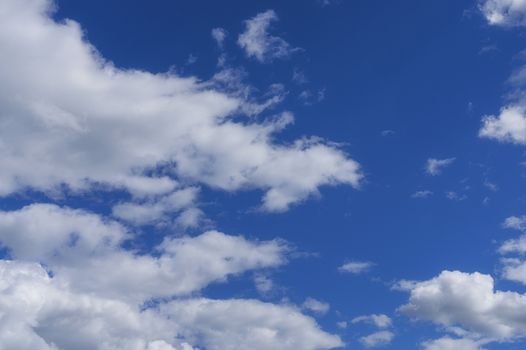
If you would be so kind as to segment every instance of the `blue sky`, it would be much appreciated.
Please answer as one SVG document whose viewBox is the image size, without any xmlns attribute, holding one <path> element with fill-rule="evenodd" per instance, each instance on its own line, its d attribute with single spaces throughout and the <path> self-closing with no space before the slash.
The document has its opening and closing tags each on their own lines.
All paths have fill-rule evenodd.
<svg viewBox="0 0 526 350">
<path fill-rule="evenodd" d="M 252 2 L 232 1 L 138 1 L 0 0 L 0 273 L 0 349 L 254 350 L 388 349 L 459 350 L 523 349 L 526 343 L 526 186 L 526 112 L 524 39 L 526 23 L 526 0 L 436 1 L 306 0 Z"/>
</svg>

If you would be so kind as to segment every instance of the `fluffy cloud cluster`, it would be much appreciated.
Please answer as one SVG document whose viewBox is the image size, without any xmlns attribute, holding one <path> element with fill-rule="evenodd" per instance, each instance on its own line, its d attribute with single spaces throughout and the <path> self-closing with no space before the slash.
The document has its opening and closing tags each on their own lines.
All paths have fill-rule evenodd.
<svg viewBox="0 0 526 350">
<path fill-rule="evenodd" d="M 508 142 L 522 145 L 526 144 L 526 101 L 524 93 L 520 88 L 514 94 L 516 100 L 502 107 L 499 114 L 485 116 L 482 121 L 482 125 L 478 136 L 497 140 L 501 142 Z M 502 26 L 522 26 L 526 25 L 526 0 L 483 0 L 480 6 L 482 13 L 490 24 Z M 526 70 L 523 68 L 515 72 L 509 79 L 514 85 L 523 85 Z"/>
<path fill-rule="evenodd" d="M 0 139 L 0 195 L 7 195 L 28 187 L 45 191 L 55 190 L 64 185 L 73 190 L 81 191 L 96 185 L 100 188 L 124 188 L 137 197 L 171 194 L 178 186 L 177 179 L 227 190 L 257 188 L 266 191 L 262 206 L 269 211 L 280 211 L 318 191 L 319 186 L 344 183 L 358 186 L 362 176 L 358 164 L 340 150 L 316 138 L 305 138 L 288 145 L 275 143 L 274 135 L 291 122 L 290 114 L 267 120 L 238 118 L 247 102 L 238 96 L 224 93 L 209 82 L 201 82 L 195 78 L 182 78 L 172 73 L 154 74 L 138 70 L 121 70 L 102 58 L 95 48 L 85 41 L 80 26 L 71 19 L 57 24 L 49 15 L 54 4 L 49 0 L 5 0 L 0 3 L 0 51 L 5 52 L 0 67 L 0 112 L 1 118 Z M 266 24 L 274 15 L 269 11 L 262 20 Z M 269 49 L 276 54 L 276 39 Z M 149 208 L 149 212 L 163 209 Z"/>
<path fill-rule="evenodd" d="M 302 314 L 293 307 L 264 303 L 253 300 L 223 300 L 195 299 L 191 296 L 213 282 L 224 281 L 231 275 L 250 270 L 275 267 L 284 263 L 287 247 L 282 241 L 252 242 L 240 237 L 211 231 L 196 237 L 167 238 L 154 249 L 155 255 L 143 254 L 121 248 L 132 235 L 119 223 L 103 219 L 97 215 L 80 210 L 67 209 L 47 204 L 35 204 L 20 210 L 0 213 L 0 241 L 15 261 L 0 260 L 0 349 L 78 349 L 187 350 L 192 349 L 188 343 L 208 349 L 301 349 L 310 350 L 334 348 L 342 345 L 340 338 L 321 331 L 313 319 Z M 143 308 L 153 300 L 157 300 L 153 307 Z"/>
<path fill-rule="evenodd" d="M 332 348 L 342 345 L 340 338 L 320 331 L 314 320 L 301 314 L 291 307 L 268 304 L 252 300 L 220 300 L 198 299 L 178 300 L 165 303 L 158 307 L 144 310 L 119 300 L 100 297 L 91 293 L 77 293 L 70 291 L 67 285 L 52 277 L 38 264 L 0 261 L 0 349 L 43 350 L 75 349 L 84 350 L 98 349 L 105 350 L 196 350 L 187 340 L 211 350 L 227 350 L 250 349 L 258 350 L 275 349 L 279 350 L 300 349 L 311 350 Z"/>
<path fill-rule="evenodd" d="M 137 303 L 153 298 L 166 297 L 177 295 L 187 295 L 199 290 L 214 281 L 224 281 L 229 275 L 241 273 L 248 270 L 275 267 L 284 263 L 287 246 L 279 240 L 264 242 L 251 242 L 240 236 L 231 236 L 215 231 L 210 231 L 196 237 L 165 238 L 162 243 L 153 249 L 155 255 L 138 254 L 132 250 L 124 250 L 122 246 L 131 235 L 123 226 L 115 222 L 104 220 L 97 215 L 80 210 L 68 209 L 46 204 L 34 204 L 20 210 L 11 212 L 0 212 L 0 242 L 9 252 L 12 258 L 27 261 L 41 262 L 50 269 L 55 279 L 69 284 L 74 290 L 91 292 L 110 297 L 124 297 Z"/>
<path fill-rule="evenodd" d="M 480 6 L 484 15 L 490 24 L 494 25 L 509 26 L 526 25 L 526 0 L 483 0 Z"/>
<path fill-rule="evenodd" d="M 349 184 L 358 187 L 362 176 L 359 165 L 334 144 L 310 136 L 286 143 L 276 141 L 276 134 L 293 122 L 293 115 L 287 112 L 264 119 L 259 114 L 282 100 L 278 92 L 265 104 L 255 106 L 245 92 L 238 91 L 227 69 L 207 82 L 173 73 L 155 74 L 139 70 L 118 69 L 85 40 L 79 24 L 71 20 L 57 22 L 52 18 L 53 0 L 1 0 L 0 5 L 0 157 L 0 197 L 30 189 L 53 194 L 65 190 L 80 194 L 93 190 L 125 192 L 122 201 L 112 207 L 111 219 L 85 210 L 36 203 L 17 210 L 0 211 L 0 246 L 3 258 L 0 262 L 0 350 L 61 350 L 65 349 L 132 350 L 238 350 L 242 349 L 311 350 L 330 349 L 344 345 L 339 337 L 322 331 L 314 319 L 301 313 L 301 307 L 238 299 L 214 300 L 201 297 L 205 287 L 251 271 L 262 276 L 287 262 L 288 245 L 282 240 L 256 241 L 211 230 L 196 236 L 139 237 L 132 227 L 162 223 L 196 227 L 202 214 L 197 205 L 200 185 L 223 190 L 259 189 L 264 192 L 262 208 L 269 211 L 282 211 L 312 195 L 323 185 Z M 291 48 L 283 41 L 265 33 L 275 16 L 269 11 L 261 21 L 266 57 L 278 57 Z M 227 32 L 216 30 L 212 34 L 220 47 Z M 261 33 L 247 21 L 247 33 Z"/>
<path fill-rule="evenodd" d="M 423 349 L 426 350 L 484 350 L 481 346 L 483 342 L 471 339 L 463 338 L 452 338 L 448 336 L 434 340 L 428 341 L 423 342 Z"/>
<path fill-rule="evenodd" d="M 526 144 L 526 118 L 523 106 L 513 105 L 502 109 L 499 115 L 495 116 L 487 116 L 483 118 L 483 125 L 479 132 L 480 136 L 497 140 L 503 142 L 509 142 L 519 144 Z"/>
<path fill-rule="evenodd" d="M 488 340 L 510 341 L 514 339 L 526 336 L 526 295 L 514 292 L 494 290 L 494 281 L 491 276 L 478 273 L 465 273 L 457 271 L 444 271 L 438 276 L 428 281 L 418 282 L 408 286 L 410 294 L 409 302 L 398 309 L 403 313 L 416 319 L 427 320 L 439 325 L 454 329 L 456 333 L 464 334 L 463 340 L 458 340 L 447 338 L 428 343 L 426 349 L 453 349 L 454 345 L 463 346 L 459 349 L 477 349 L 475 339 L 480 338 Z"/>
</svg>

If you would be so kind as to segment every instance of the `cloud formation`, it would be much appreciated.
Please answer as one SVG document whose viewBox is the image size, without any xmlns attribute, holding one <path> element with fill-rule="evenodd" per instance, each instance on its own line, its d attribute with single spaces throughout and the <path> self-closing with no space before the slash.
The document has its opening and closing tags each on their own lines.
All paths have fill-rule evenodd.
<svg viewBox="0 0 526 350">
<path fill-rule="evenodd" d="M 429 158 L 426 163 L 426 168 L 425 166 L 426 171 L 429 175 L 436 176 L 442 173 L 443 169 L 450 165 L 454 162 L 456 158 L 437 159 L 433 158 Z"/>
<path fill-rule="evenodd" d="M 127 350 L 197 350 L 188 341 L 211 350 L 272 349 L 284 350 L 301 349 L 310 350 L 335 348 L 342 345 L 341 339 L 320 330 L 314 320 L 301 314 L 291 307 L 274 305 L 251 300 L 225 300 L 191 299 L 177 300 L 162 304 L 158 307 L 143 310 L 138 306 L 131 305 L 117 299 L 108 299 L 89 293 L 72 292 L 67 285 L 52 277 L 38 264 L 1 260 L 0 265 L 0 349 L 41 350 L 73 349 L 86 350 L 90 349 Z"/>
<path fill-rule="evenodd" d="M 270 62 L 276 59 L 282 59 L 288 57 L 293 51 L 298 50 L 291 47 L 289 43 L 277 36 L 273 36 L 268 32 L 272 23 L 278 20 L 277 14 L 272 10 L 267 10 L 244 22 L 246 27 L 244 32 L 238 36 L 238 44 L 245 52 L 248 57 L 252 57 L 263 63 Z"/>
<path fill-rule="evenodd" d="M 504 26 L 522 26 L 526 25 L 526 0 L 485 0 L 481 2 L 480 7 L 485 17 L 490 24 Z"/>
<path fill-rule="evenodd" d="M 364 273 L 370 270 L 374 265 L 374 263 L 365 261 L 350 261 L 345 263 L 337 269 L 341 272 L 355 274 L 359 274 Z"/>
<path fill-rule="evenodd" d="M 400 312 L 419 320 L 426 320 L 445 327 L 459 327 L 473 336 L 490 340 L 509 341 L 526 336 L 526 295 L 515 292 L 494 290 L 494 281 L 491 276 L 478 273 L 467 273 L 456 271 L 443 271 L 440 275 L 432 279 L 408 286 L 410 294 L 408 303 L 399 308 Z M 448 339 L 428 344 L 428 349 L 441 349 L 438 345 L 447 350 L 446 344 L 454 344 L 458 342 Z M 465 340 L 469 346 L 476 344 Z"/>
<path fill-rule="evenodd" d="M 0 68 L 0 111 L 2 115 L 0 154 L 0 195 L 7 195 L 28 188 L 44 191 L 57 191 L 65 186 L 73 191 L 84 191 L 95 187 L 101 189 L 125 189 L 136 197 L 167 195 L 173 192 L 182 180 L 225 190 L 258 189 L 265 191 L 262 207 L 270 211 L 281 211 L 317 192 L 320 186 L 342 184 L 358 186 L 362 177 L 359 165 L 339 149 L 317 138 L 302 138 L 290 144 L 274 143 L 275 135 L 292 121 L 290 114 L 267 120 L 240 118 L 249 103 L 238 95 L 229 94 L 215 87 L 213 82 L 203 82 L 193 77 L 180 77 L 173 73 L 155 74 L 138 70 L 122 70 L 107 61 L 84 38 L 79 24 L 71 20 L 57 23 L 50 16 L 54 4 L 48 0 L 4 0 L 0 5 L 0 50 L 7 53 Z M 280 40 L 272 39 L 271 52 L 279 55 Z M 260 22 L 270 21 L 273 16 L 269 11 Z"/>
</svg>

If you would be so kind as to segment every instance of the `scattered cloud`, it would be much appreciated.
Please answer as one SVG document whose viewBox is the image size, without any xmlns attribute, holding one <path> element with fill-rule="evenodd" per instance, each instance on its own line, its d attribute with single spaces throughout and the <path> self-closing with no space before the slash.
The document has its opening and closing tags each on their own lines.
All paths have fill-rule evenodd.
<svg viewBox="0 0 526 350">
<path fill-rule="evenodd" d="M 342 329 L 346 329 L 348 327 L 348 323 L 345 321 L 338 321 L 340 322 L 336 322 L 338 323 L 336 324 L 338 328 Z"/>
<path fill-rule="evenodd" d="M 524 114 L 524 110 L 523 106 L 514 105 L 503 108 L 498 116 L 485 116 L 482 121 L 483 125 L 479 132 L 479 136 L 496 140 L 502 142 L 508 142 L 518 144 L 526 144 L 526 118 Z"/>
<path fill-rule="evenodd" d="M 238 44 L 245 52 L 248 57 L 252 57 L 262 63 L 270 62 L 276 59 L 281 59 L 289 57 L 293 52 L 298 50 L 281 38 L 276 36 L 272 36 L 269 32 L 270 27 L 272 23 L 278 20 L 277 14 L 272 10 L 267 10 L 246 21 L 245 22 L 245 31 L 238 37 Z"/>
<path fill-rule="evenodd" d="M 330 307 L 331 306 L 327 303 L 308 297 L 302 305 L 303 308 L 318 314 L 325 314 L 329 311 Z"/>
<path fill-rule="evenodd" d="M 266 295 L 271 292 L 274 288 L 274 283 L 272 279 L 265 275 L 260 273 L 259 273 L 254 276 L 254 283 L 257 290 L 260 294 Z"/>
<path fill-rule="evenodd" d="M 491 276 L 479 273 L 467 273 L 456 271 L 443 271 L 440 275 L 432 279 L 414 284 L 411 288 L 409 302 L 398 309 L 400 312 L 419 320 L 426 320 L 445 327 L 460 327 L 469 333 L 478 335 L 483 338 L 502 341 L 511 341 L 517 338 L 526 336 L 526 319 L 522 316 L 526 311 L 526 295 L 514 292 L 494 291 L 494 279 Z M 450 340 L 443 340 L 437 344 L 455 343 Z"/>
<path fill-rule="evenodd" d="M 427 173 L 433 176 L 436 176 L 441 174 L 444 168 L 448 167 L 450 165 L 454 162 L 456 158 L 437 159 L 433 158 L 429 158 L 427 161 L 426 166 L 425 168 Z"/>
<path fill-rule="evenodd" d="M 219 48 L 223 48 L 224 42 L 227 36 L 228 36 L 228 32 L 225 29 L 221 28 L 217 27 L 219 28 L 213 28 L 211 32 L 212 37 L 215 41 Z"/>
<path fill-rule="evenodd" d="M 522 26 L 526 25 L 526 1 L 522 0 L 483 0 L 480 5 L 482 12 L 489 23 L 493 25 L 506 26 Z"/>
<path fill-rule="evenodd" d="M 462 201 L 468 198 L 467 197 L 465 194 L 460 194 L 454 191 L 447 191 L 445 194 L 447 199 L 453 200 L 456 201 Z"/>
<path fill-rule="evenodd" d="M 422 343 L 423 350 L 485 350 L 481 347 L 485 342 L 479 340 L 475 340 L 467 338 L 452 338 L 447 336 L 438 339 L 426 341 Z"/>
<path fill-rule="evenodd" d="M 180 77 L 173 73 L 153 74 L 145 71 L 120 69 L 103 58 L 85 39 L 78 23 L 70 20 L 58 23 L 49 17 L 54 3 L 45 0 L 25 1 L 24 11 L 17 11 L 19 1 L 6 0 L 0 13 L 0 31 L 13 34 L 0 37 L 0 51 L 9 51 L 0 67 L 1 94 L 0 111 L 4 117 L 0 135 L 2 142 L 0 149 L 0 195 L 4 196 L 28 188 L 40 191 L 57 191 L 65 188 L 78 194 L 91 189 L 126 190 L 136 197 L 168 195 L 178 186 L 178 179 L 223 190 L 258 189 L 265 191 L 261 209 L 277 212 L 287 210 L 290 206 L 318 193 L 321 185 L 349 184 L 358 187 L 362 176 L 359 165 L 338 148 L 319 138 L 303 138 L 287 144 L 273 143 L 275 135 L 291 123 L 291 112 L 269 119 L 252 119 L 239 116 L 245 112 L 260 113 L 266 108 L 253 109 L 254 105 L 241 94 L 227 92 L 218 86 L 216 80 L 202 82 L 193 77 Z M 259 30 L 258 24 L 266 28 L 276 15 L 269 10 L 247 24 L 248 30 L 241 41 L 247 43 L 252 34 L 260 33 L 265 41 L 265 56 L 282 55 L 288 46 Z"/>
<path fill-rule="evenodd" d="M 433 195 L 433 192 L 429 190 L 421 190 L 417 191 L 410 196 L 413 198 L 418 198 L 420 199 L 427 198 Z"/>
<path fill-rule="evenodd" d="M 382 314 L 372 314 L 370 315 L 366 315 L 357 317 L 352 320 L 353 325 L 354 324 L 363 322 L 366 323 L 371 324 L 379 328 L 387 328 L 392 326 L 392 322 L 391 318 L 386 315 Z"/>
<path fill-rule="evenodd" d="M 503 224 L 503 227 L 506 228 L 518 230 L 526 230 L 526 215 L 522 216 L 513 216 L 506 218 Z"/>
<path fill-rule="evenodd" d="M 337 269 L 341 272 L 355 274 L 359 274 L 367 272 L 374 266 L 374 263 L 370 262 L 360 261 L 351 261 L 345 263 Z"/>
<path fill-rule="evenodd" d="M 359 340 L 362 345 L 367 348 L 371 348 L 376 347 L 385 346 L 390 344 L 395 336 L 393 332 L 389 331 L 379 331 L 360 338 Z"/>
</svg>

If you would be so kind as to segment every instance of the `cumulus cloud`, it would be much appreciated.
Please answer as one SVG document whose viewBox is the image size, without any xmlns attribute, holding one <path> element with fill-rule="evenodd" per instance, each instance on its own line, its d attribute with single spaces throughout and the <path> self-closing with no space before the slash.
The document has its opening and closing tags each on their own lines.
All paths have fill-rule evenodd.
<svg viewBox="0 0 526 350">
<path fill-rule="evenodd" d="M 367 348 L 379 347 L 380 346 L 385 346 L 391 343 L 394 337 L 394 333 L 389 331 L 379 331 L 366 336 L 360 338 L 359 340 L 362 345 Z"/>
<path fill-rule="evenodd" d="M 201 216 L 201 211 L 195 207 L 199 189 L 195 187 L 188 187 L 158 198 L 142 200 L 137 202 L 127 202 L 116 205 L 112 208 L 113 215 L 118 218 L 132 223 L 137 225 L 141 225 L 162 222 L 171 222 L 178 223 L 185 227 L 196 227 Z M 180 215 L 173 219 L 176 214 Z"/>
<path fill-rule="evenodd" d="M 379 328 L 387 328 L 392 326 L 392 322 L 391 318 L 386 315 L 382 314 L 372 314 L 370 315 L 365 315 L 354 318 L 352 321 L 353 324 L 364 322 L 365 323 L 371 324 Z"/>
<path fill-rule="evenodd" d="M 265 350 L 269 349 L 284 350 L 300 349 L 305 350 L 330 349 L 343 346 L 343 343 L 339 337 L 322 332 L 312 318 L 303 315 L 291 307 L 268 304 L 255 300 L 221 300 L 196 299 L 183 301 L 175 301 L 162 306 L 161 311 L 179 320 L 179 329 L 186 339 L 202 339 L 198 343 L 208 350 L 227 350 L 242 349 Z"/>
<path fill-rule="evenodd" d="M 521 230 L 526 230 L 526 216 L 513 216 L 506 218 L 503 224 L 503 227 L 512 229 Z"/>
<path fill-rule="evenodd" d="M 337 269 L 341 272 L 355 274 L 359 274 L 364 273 L 370 270 L 374 265 L 375 264 L 371 262 L 359 261 L 351 261 L 345 263 Z"/>
<path fill-rule="evenodd" d="M 157 311 L 152 309 L 143 311 L 117 300 L 102 298 L 89 294 L 69 292 L 67 285 L 56 281 L 38 264 L 0 260 L 0 339 L 0 349 L 41 350 L 75 349 L 84 350 L 92 349 L 139 350 L 151 350 L 155 349 L 170 350 L 183 350 L 192 349 L 174 342 L 173 325 L 160 317 Z"/>
<path fill-rule="evenodd" d="M 52 277 L 38 264 L 1 260 L 0 268 L 0 349 L 41 350 L 75 349 L 84 350 L 92 349 L 131 350 L 194 350 L 192 345 L 212 350 L 272 349 L 283 350 L 311 350 L 335 348 L 343 345 L 339 337 L 322 332 L 314 320 L 287 306 L 274 305 L 252 300 L 236 300 L 184 299 L 163 303 L 159 307 L 145 309 L 114 299 L 103 298 L 94 294 L 72 292 L 67 285 Z"/>
<path fill-rule="evenodd" d="M 452 338 L 447 336 L 438 339 L 426 341 L 422 343 L 423 349 L 426 350 L 485 350 L 481 346 L 483 342 L 467 338 Z"/>
<path fill-rule="evenodd" d="M 521 106 L 509 106 L 502 109 L 499 115 L 495 116 L 487 116 L 483 118 L 483 125 L 479 132 L 479 136 L 482 137 L 494 139 L 503 142 L 507 142 L 519 144 L 526 144 L 526 118 L 524 114 L 524 108 Z"/>
<path fill-rule="evenodd" d="M 485 17 L 490 24 L 504 26 L 522 26 L 526 25 L 526 0 L 485 0 L 481 2 L 480 7 Z"/>
<path fill-rule="evenodd" d="M 115 222 L 102 219 L 97 215 L 80 210 L 76 210 L 45 204 L 35 204 L 19 210 L 10 212 L 0 212 L 0 242 L 8 250 L 13 258 L 44 263 L 53 273 L 56 279 L 70 284 L 72 288 L 81 291 L 88 291 L 111 297 L 121 296 L 136 302 L 142 302 L 151 298 L 166 297 L 177 295 L 186 295 L 199 290 L 213 282 L 224 281 L 230 275 L 242 273 L 248 270 L 275 267 L 285 263 L 287 247 L 282 241 L 252 242 L 240 236 L 231 236 L 215 231 L 210 231 L 196 237 L 167 237 L 153 250 L 157 255 L 141 254 L 121 248 L 131 234 L 121 225 Z"/>
<path fill-rule="evenodd" d="M 494 281 L 491 276 L 479 273 L 467 273 L 456 271 L 444 271 L 438 276 L 429 280 L 415 283 L 410 290 L 409 302 L 401 307 L 399 311 L 416 319 L 427 320 L 439 325 L 447 327 L 460 327 L 471 334 L 488 339 L 503 341 L 509 341 L 526 336 L 526 295 L 508 291 L 499 291 L 494 289 Z M 430 349 L 447 349 L 447 344 L 456 344 L 457 342 L 446 338 L 434 343 L 429 343 Z M 463 342 L 469 345 L 470 341 L 464 340 Z"/>
<path fill-rule="evenodd" d="M 291 47 L 289 43 L 279 37 L 273 36 L 268 32 L 272 23 L 278 20 L 278 17 L 273 10 L 267 10 L 246 21 L 245 23 L 246 27 L 244 32 L 238 37 L 238 45 L 245 50 L 246 55 L 249 57 L 253 57 L 260 62 L 268 62 L 277 59 L 287 58 L 295 49 Z"/>
<path fill-rule="evenodd" d="M 173 73 L 153 74 L 144 71 L 119 69 L 103 58 L 84 38 L 79 24 L 71 20 L 56 23 L 49 15 L 54 4 L 49 0 L 4 0 L 0 4 L 0 50 L 4 53 L 0 70 L 0 112 L 2 116 L 0 132 L 0 195 L 7 195 L 26 188 L 49 191 L 65 186 L 74 191 L 82 191 L 96 186 L 100 189 L 125 189 L 137 197 L 169 195 L 178 187 L 177 179 L 230 191 L 245 189 L 259 189 L 265 191 L 262 207 L 270 211 L 281 211 L 317 192 L 322 185 L 349 184 L 357 187 L 362 176 L 358 164 L 339 149 L 317 138 L 304 138 L 290 144 L 274 143 L 274 137 L 288 124 L 279 118 L 268 120 L 238 118 L 248 104 L 244 98 L 214 87 L 214 82 L 202 82 L 192 77 L 182 78 Z M 265 36 L 267 25 L 276 15 L 267 11 L 257 22 L 247 22 L 246 44 L 250 46 L 252 34 L 268 39 L 261 54 L 283 55 L 288 47 L 278 38 Z"/>
<path fill-rule="evenodd" d="M 429 158 L 427 161 L 426 166 L 425 168 L 427 173 L 433 176 L 434 176 L 440 175 L 444 168 L 450 165 L 454 162 L 456 158 L 437 159 L 433 158 Z"/>
</svg>

